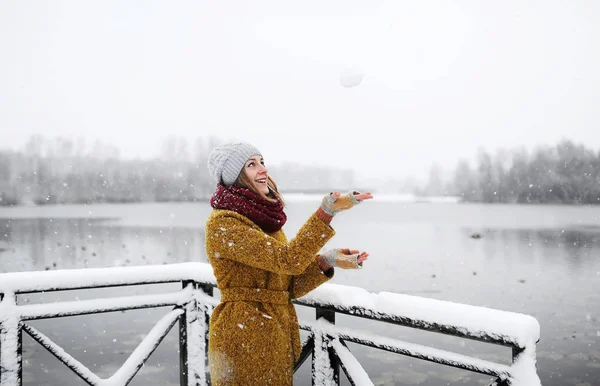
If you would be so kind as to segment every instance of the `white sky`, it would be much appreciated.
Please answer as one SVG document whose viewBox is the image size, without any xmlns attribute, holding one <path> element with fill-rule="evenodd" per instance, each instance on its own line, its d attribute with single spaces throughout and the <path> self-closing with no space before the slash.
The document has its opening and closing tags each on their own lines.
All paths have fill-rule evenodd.
<svg viewBox="0 0 600 386">
<path fill-rule="evenodd" d="M 260 147 L 268 162 L 277 163 L 285 160 L 348 167 L 367 177 L 426 173 L 434 160 L 451 169 L 460 156 L 473 157 L 480 145 L 490 149 L 523 145 L 554 144 L 565 136 L 594 149 L 600 148 L 600 7 L 599 1 L 347 1 L 115 1 L 47 1 L 3 0 L 0 5 L 0 147 L 20 148 L 32 133 L 98 139 L 118 145 L 125 157 L 150 156 L 159 153 L 161 139 L 171 134 L 190 137 L 213 135 L 250 141 Z M 348 67 L 361 69 L 364 81 L 356 88 L 340 87 L 340 74 Z"/>
</svg>

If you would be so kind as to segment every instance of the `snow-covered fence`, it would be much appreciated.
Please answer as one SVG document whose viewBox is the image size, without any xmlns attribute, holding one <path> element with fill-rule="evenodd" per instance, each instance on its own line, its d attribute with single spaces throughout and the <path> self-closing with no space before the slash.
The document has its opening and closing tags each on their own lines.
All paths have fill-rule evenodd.
<svg viewBox="0 0 600 386">
<path fill-rule="evenodd" d="M 212 296 L 215 282 L 211 267 L 204 263 L 185 263 L 169 265 L 12 273 L 0 274 L 0 386 L 21 386 L 22 362 L 22 330 L 28 334 L 90 385 L 112 386 L 127 385 L 179 319 L 181 385 L 210 385 L 206 354 L 208 338 L 208 320 L 213 308 L 219 301 Z M 309 331 L 296 369 L 312 354 L 312 380 L 315 385 L 339 385 L 339 367 L 343 370 L 353 385 L 373 385 L 366 372 L 346 346 L 347 341 L 496 377 L 494 385 L 533 386 L 540 384 L 535 365 L 536 344 L 539 339 L 539 324 L 532 316 L 412 296 L 390 293 L 373 294 L 359 288 L 332 284 L 325 284 L 305 297 L 295 300 L 296 304 L 316 308 L 316 322 L 301 322 L 301 328 Z M 25 322 L 32 320 L 165 306 L 174 307 L 153 328 L 116 373 L 107 379 L 102 379 L 42 333 Z M 514 348 L 512 365 L 499 364 L 455 353 L 335 326 L 335 313 L 344 314 L 487 342 Z M 25 305 L 18 304 L 18 295 L 35 292 L 86 289 L 172 282 L 182 282 L 182 290 L 170 293 L 126 296 Z"/>
<path fill-rule="evenodd" d="M 89 385 L 110 386 L 127 385 L 175 324 L 179 320 L 180 360 L 180 385 L 209 385 L 206 350 L 208 339 L 208 322 L 210 313 L 218 301 L 212 295 L 215 279 L 210 266 L 201 262 L 169 265 L 30 272 L 0 274 L 0 386 L 16 386 L 22 383 L 22 332 L 24 331 L 45 348 Z M 110 378 L 102 379 L 45 335 L 25 322 L 32 320 L 73 316 L 166 306 L 173 307 L 150 331 L 121 367 Z M 26 305 L 18 305 L 18 295 L 28 293 L 165 283 L 181 282 L 183 289 L 169 293 L 135 295 Z"/>
<path fill-rule="evenodd" d="M 303 345 L 303 350 L 297 368 L 313 353 L 313 385 L 339 385 L 339 366 L 354 386 L 373 385 L 365 371 L 346 346 L 346 341 L 491 376 L 496 379 L 490 386 L 537 386 L 541 385 L 536 369 L 536 346 L 540 336 L 540 326 L 536 319 L 528 315 L 420 297 L 384 292 L 373 294 L 360 288 L 326 283 L 295 303 L 317 308 L 317 322 L 301 323 L 301 328 L 310 332 Z M 349 315 L 460 337 L 512 348 L 512 365 L 507 365 L 488 361 L 452 352 L 346 328 L 335 326 L 335 313 Z"/>
</svg>

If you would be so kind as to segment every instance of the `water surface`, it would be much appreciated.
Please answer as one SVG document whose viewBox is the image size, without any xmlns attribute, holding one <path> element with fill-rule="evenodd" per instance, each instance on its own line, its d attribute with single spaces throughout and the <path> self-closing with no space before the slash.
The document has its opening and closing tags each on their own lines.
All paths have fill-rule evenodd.
<svg viewBox="0 0 600 386">
<path fill-rule="evenodd" d="M 600 208 L 577 206 L 541 206 L 456 204 L 421 204 L 373 201 L 338 215 L 332 223 L 337 233 L 326 247 L 349 247 L 368 251 L 371 256 L 362 271 L 337 270 L 333 283 L 358 286 L 373 292 L 386 291 L 409 294 L 528 314 L 537 318 L 541 326 L 541 339 L 538 345 L 538 371 L 543 385 L 600 385 Z M 84 205 L 8 208 L 0 208 L 0 272 L 175 263 L 191 261 L 205 262 L 203 224 L 210 209 L 206 203 L 188 204 Z M 32 323 L 102 377 L 112 374 L 167 309 L 133 311 L 38 321 Z M 350 344 L 351 348 L 377 385 L 488 385 L 487 377 Z M 337 324 L 383 333 L 406 341 L 430 345 L 509 364 L 510 350 L 476 342 L 423 332 L 346 317 L 338 317 Z M 26 385 L 84 384 L 41 347 L 24 337 L 24 376 Z M 134 380 L 133 385 L 174 385 L 179 383 L 177 334 L 173 330 Z M 286 232 L 291 238 L 318 204 L 318 200 L 288 201 Z M 99 292 L 68 292 L 24 296 L 21 301 L 34 302 L 97 296 Z M 141 287 L 109 290 L 114 293 L 138 293 L 176 288 L 175 284 L 158 288 Z M 306 384 L 310 371 L 308 361 L 296 375 L 296 385 Z M 300 318 L 313 318 L 313 311 L 299 306 Z"/>
</svg>

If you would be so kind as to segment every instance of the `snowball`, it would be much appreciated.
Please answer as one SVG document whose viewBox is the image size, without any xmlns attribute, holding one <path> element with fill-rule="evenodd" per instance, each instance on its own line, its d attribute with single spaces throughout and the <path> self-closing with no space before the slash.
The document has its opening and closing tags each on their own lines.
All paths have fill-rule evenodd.
<svg viewBox="0 0 600 386">
<path fill-rule="evenodd" d="M 343 87 L 350 88 L 358 86 L 362 81 L 364 76 L 363 72 L 356 68 L 345 68 L 340 75 L 340 83 Z"/>
</svg>

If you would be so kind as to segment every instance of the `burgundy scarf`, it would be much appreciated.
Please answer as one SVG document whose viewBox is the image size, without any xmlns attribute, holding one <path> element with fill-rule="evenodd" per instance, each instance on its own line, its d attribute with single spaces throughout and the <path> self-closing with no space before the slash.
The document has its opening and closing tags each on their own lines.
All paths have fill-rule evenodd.
<svg viewBox="0 0 600 386">
<path fill-rule="evenodd" d="M 217 187 L 210 200 L 211 206 L 216 209 L 221 209 L 234 211 L 246 217 L 256 224 L 266 233 L 273 233 L 281 229 L 286 222 L 287 217 L 283 210 L 283 204 L 279 201 L 273 202 L 266 200 L 257 194 L 246 188 L 233 186 L 226 187 L 218 183 Z"/>
</svg>

